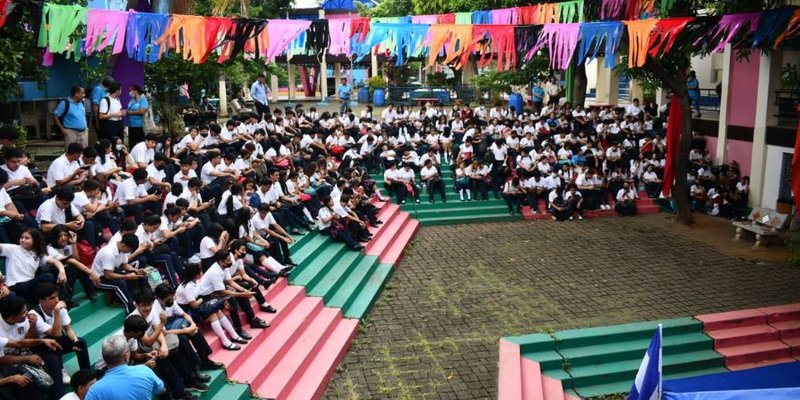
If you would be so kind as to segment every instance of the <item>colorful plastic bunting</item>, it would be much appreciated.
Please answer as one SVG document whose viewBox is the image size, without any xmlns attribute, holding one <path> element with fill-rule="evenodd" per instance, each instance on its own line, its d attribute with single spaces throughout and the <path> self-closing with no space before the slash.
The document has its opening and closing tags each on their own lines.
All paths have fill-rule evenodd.
<svg viewBox="0 0 800 400">
<path fill-rule="evenodd" d="M 269 42 L 266 54 L 266 59 L 270 61 L 287 50 L 292 41 L 309 28 L 311 21 L 297 20 L 290 20 L 272 19 L 267 21 L 267 27 Z"/>
<path fill-rule="evenodd" d="M 584 23 L 580 25 L 580 46 L 577 57 L 577 64 L 583 63 L 590 51 L 594 49 L 588 60 L 595 60 L 603 44 L 604 62 L 605 68 L 614 68 L 616 64 L 616 54 L 622 37 L 624 32 L 624 26 L 622 22 L 608 22 Z"/>
<path fill-rule="evenodd" d="M 472 25 L 448 25 L 439 24 L 431 26 L 429 31 L 431 38 L 429 43 L 428 60 L 428 66 L 434 66 L 438 56 L 443 50 L 445 55 L 443 63 L 449 65 L 455 61 L 454 68 L 459 69 L 463 66 L 461 56 L 469 49 L 472 42 L 473 33 L 473 29 Z"/>
<path fill-rule="evenodd" d="M 624 21 L 628 29 L 628 47 L 629 51 L 628 60 L 628 64 L 630 68 L 643 66 L 646 62 L 650 40 L 650 36 L 655 26 L 658 21 L 654 19 L 644 19 L 646 20 Z"/>
<path fill-rule="evenodd" d="M 618 18 L 623 9 L 623 5 L 625 4 L 625 0 L 603 0 L 601 5 L 600 12 L 600 17 L 602 20 L 613 19 Z"/>
<path fill-rule="evenodd" d="M 738 32 L 743 28 L 747 27 L 748 32 L 754 32 L 756 28 L 761 13 L 747 13 L 743 14 L 734 14 L 724 15 L 720 20 L 714 30 L 707 35 L 695 41 L 694 45 L 698 45 L 705 40 L 709 43 L 713 43 L 719 40 L 716 46 L 712 51 L 717 53 L 722 52 L 727 44 L 731 42 Z"/>
<path fill-rule="evenodd" d="M 769 10 L 761 13 L 754 36 L 752 47 L 759 47 L 763 44 L 772 40 L 777 36 L 779 31 L 788 25 L 789 22 L 795 13 L 795 10 L 786 8 L 786 9 Z"/>
<path fill-rule="evenodd" d="M 94 9 L 88 9 L 87 14 L 86 35 L 85 40 L 84 51 L 87 56 L 91 55 L 95 50 L 100 51 L 113 42 L 112 54 L 118 54 L 123 51 L 125 44 L 125 37 L 126 27 L 129 17 L 128 12 L 110 10 Z"/>
<path fill-rule="evenodd" d="M 75 50 L 74 45 L 70 41 L 71 35 L 76 31 L 79 26 L 84 24 L 86 20 L 87 10 L 85 7 L 78 5 L 62 5 L 50 3 L 43 4 L 42 19 L 39 34 L 38 47 L 47 47 L 52 54 L 61 54 L 66 52 Z M 80 52 L 75 52 L 77 57 Z"/>
<path fill-rule="evenodd" d="M 800 9 L 795 9 L 793 15 L 789 21 L 785 31 L 776 39 L 773 49 L 777 49 L 778 47 L 784 40 L 792 38 L 796 36 L 800 33 Z"/>
<path fill-rule="evenodd" d="M 570 23 L 566 24 L 545 24 L 539 37 L 537 44 L 526 54 L 525 59 L 528 60 L 540 49 L 546 47 L 549 49 L 551 68 L 556 69 L 565 70 L 568 68 L 577 45 L 580 29 L 580 24 L 576 23 Z"/>
<path fill-rule="evenodd" d="M 650 36 L 649 50 L 648 54 L 654 58 L 660 54 L 668 54 L 672 48 L 679 34 L 686 28 L 687 24 L 695 19 L 692 17 L 684 17 L 680 18 L 660 19 L 655 26 Z"/>
<path fill-rule="evenodd" d="M 157 41 L 164 33 L 169 23 L 169 15 L 129 11 L 126 36 L 126 48 L 129 57 L 139 62 L 147 62 L 152 63 L 157 61 L 162 53 L 160 46 Z"/>
<path fill-rule="evenodd" d="M 351 53 L 350 41 L 351 35 L 351 29 L 352 25 L 350 19 L 340 18 L 338 19 L 328 19 L 330 39 L 330 44 L 328 48 L 328 54 L 333 55 L 345 55 L 349 57 Z"/>
<path fill-rule="evenodd" d="M 497 70 L 502 71 L 511 68 L 516 68 L 516 63 L 517 57 L 514 42 L 515 40 L 514 25 L 475 25 L 473 28 L 473 44 L 485 38 L 489 40 L 489 43 L 485 44 L 479 60 L 479 67 L 487 67 L 496 57 L 497 61 Z"/>
<path fill-rule="evenodd" d="M 583 0 L 573 0 L 575 1 L 562 2 L 556 3 L 558 12 L 558 22 L 565 23 L 580 22 L 584 22 Z"/>
<path fill-rule="evenodd" d="M 492 19 L 492 24 L 499 25 L 516 25 L 518 21 L 517 8 L 506 8 L 504 9 L 497 9 L 491 11 Z"/>
</svg>

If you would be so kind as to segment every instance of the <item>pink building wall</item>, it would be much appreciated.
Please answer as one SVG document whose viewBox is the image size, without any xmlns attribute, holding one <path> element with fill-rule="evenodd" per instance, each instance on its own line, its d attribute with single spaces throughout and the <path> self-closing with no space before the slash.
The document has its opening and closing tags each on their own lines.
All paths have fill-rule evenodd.
<svg viewBox="0 0 800 400">
<path fill-rule="evenodd" d="M 728 125 L 747 127 L 754 128 L 759 66 L 759 58 L 750 56 L 750 60 L 732 60 L 731 65 L 729 90 L 728 115 Z"/>
<path fill-rule="evenodd" d="M 735 161 L 738 162 L 740 166 L 740 170 L 743 175 L 749 175 L 751 170 L 752 142 L 728 139 L 726 145 L 727 149 L 725 162 Z"/>
<path fill-rule="evenodd" d="M 714 136 L 707 136 L 705 137 L 706 143 L 706 148 L 708 151 L 712 160 L 716 160 L 717 153 L 716 152 L 716 147 L 718 142 L 718 138 Z"/>
</svg>

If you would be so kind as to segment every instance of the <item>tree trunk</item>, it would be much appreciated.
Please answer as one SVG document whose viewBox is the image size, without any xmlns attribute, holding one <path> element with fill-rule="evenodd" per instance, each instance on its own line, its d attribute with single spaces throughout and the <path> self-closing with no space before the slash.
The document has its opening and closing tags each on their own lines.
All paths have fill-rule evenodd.
<svg viewBox="0 0 800 400">
<path fill-rule="evenodd" d="M 573 76 L 573 85 L 572 89 L 573 97 L 573 105 L 578 105 L 585 106 L 586 91 L 588 83 L 588 80 L 586 72 L 586 67 L 585 63 L 579 63 L 574 67 Z"/>
<path fill-rule="evenodd" d="M 682 117 L 682 121 L 670 121 L 670 123 L 681 123 L 680 147 L 677 156 L 676 160 L 674 160 L 675 170 L 675 182 L 672 190 L 672 194 L 677 206 L 677 211 L 676 222 L 686 225 L 691 225 L 693 221 L 692 209 L 689 200 L 689 190 L 687 178 L 689 159 L 689 153 L 691 149 L 692 139 L 692 117 L 688 93 L 679 94 L 679 102 L 683 110 Z"/>
</svg>

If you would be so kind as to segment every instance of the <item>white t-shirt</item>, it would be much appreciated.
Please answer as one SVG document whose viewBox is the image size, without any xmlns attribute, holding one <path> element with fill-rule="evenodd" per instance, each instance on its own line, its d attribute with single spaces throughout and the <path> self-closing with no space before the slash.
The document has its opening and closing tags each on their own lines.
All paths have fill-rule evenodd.
<svg viewBox="0 0 800 400">
<path fill-rule="evenodd" d="M 60 249 L 48 244 L 46 248 L 48 255 L 51 259 L 59 260 L 60 261 L 69 257 L 73 255 L 73 246 L 69 244 L 66 246 Z"/>
<path fill-rule="evenodd" d="M 148 165 L 153 162 L 155 153 L 153 149 L 148 149 L 146 145 L 146 140 L 135 145 L 131 150 L 130 154 L 133 158 L 136 163 L 142 163 Z"/>
<path fill-rule="evenodd" d="M 176 289 L 175 298 L 175 303 L 179 305 L 187 305 L 197 299 L 197 282 L 192 281 L 184 284 L 179 285 Z"/>
<path fill-rule="evenodd" d="M 49 327 L 44 331 L 51 329 L 54 322 L 54 311 L 49 314 L 43 312 L 45 311 L 38 304 L 34 309 L 29 311 L 29 314 L 33 313 L 37 315 L 38 319 L 43 320 L 41 325 L 37 320 L 37 325 L 42 327 L 47 326 Z M 71 318 L 68 313 L 67 309 L 60 309 L 59 312 L 61 320 L 61 324 L 62 328 L 71 324 Z M 44 337 L 45 333 L 40 330 L 39 335 L 40 337 Z"/>
<path fill-rule="evenodd" d="M 420 172 L 421 179 L 425 179 L 430 177 L 438 173 L 438 169 L 436 167 L 432 166 L 430 168 L 428 167 L 423 167 Z"/>
<path fill-rule="evenodd" d="M 82 214 L 86 214 L 87 212 L 84 206 L 92 202 L 91 201 L 86 194 L 84 190 L 80 192 L 76 192 L 73 199 L 72 204 L 73 207 L 78 209 Z"/>
<path fill-rule="evenodd" d="M 33 176 L 30 171 L 27 167 L 23 165 L 18 165 L 17 171 L 12 171 L 8 168 L 6 164 L 0 165 L 0 166 L 0 167 L 7 172 L 8 177 L 9 181 L 28 177 L 33 178 Z M 12 190 L 20 186 L 15 184 L 15 186 L 11 186 L 6 189 Z"/>
<path fill-rule="evenodd" d="M 203 275 L 197 287 L 197 296 L 199 297 L 206 296 L 225 289 L 224 281 L 230 279 L 230 275 L 227 271 L 222 269 L 219 264 L 215 262 Z"/>
<path fill-rule="evenodd" d="M 30 328 L 30 324 L 27 318 L 20 323 L 9 325 L 4 319 L 0 318 L 0 336 L 1 336 L 10 340 L 21 340 L 25 338 Z M 50 326 L 41 318 L 37 318 L 36 327 L 35 325 L 36 332 L 40 334 L 50 329 Z"/>
<path fill-rule="evenodd" d="M 0 209 L 5 210 L 7 205 L 9 204 L 13 204 L 12 200 L 8 194 L 5 188 L 0 188 Z"/>
<path fill-rule="evenodd" d="M 221 200 L 217 207 L 217 211 L 219 215 L 227 215 L 227 205 L 228 199 L 230 199 L 232 195 L 230 191 L 226 191 L 221 195 Z M 232 196 L 233 211 L 235 212 L 243 207 L 240 196 Z M 274 185 L 273 183 L 273 188 L 277 186 L 279 187 L 279 185 Z"/>
<path fill-rule="evenodd" d="M 103 277 L 105 270 L 113 271 L 118 267 L 127 262 L 128 255 L 124 253 L 120 253 L 117 244 L 111 243 L 98 250 L 92 265 L 92 271 Z"/>
<path fill-rule="evenodd" d="M 41 257 L 37 255 L 32 251 L 23 249 L 20 245 L 3 243 L 0 249 L 0 255 L 6 257 L 6 285 L 10 287 L 18 283 L 31 281 L 34 278 L 39 267 L 45 265 L 51 258 L 45 255 Z"/>
<path fill-rule="evenodd" d="M 216 247 L 217 245 L 211 237 L 206 236 L 202 239 L 200 243 L 199 253 L 201 259 L 205 259 L 213 257 L 215 253 L 212 249 L 212 247 Z"/>
<path fill-rule="evenodd" d="M 41 204 L 37 212 L 36 220 L 41 225 L 42 222 L 47 222 L 55 224 L 64 224 L 67 222 L 65 209 L 59 208 L 56 204 L 56 198 L 54 197 Z M 70 205 L 73 218 L 79 215 L 80 211 L 72 204 Z"/>
<path fill-rule="evenodd" d="M 113 200 L 117 201 L 121 205 L 127 205 L 129 200 L 140 197 L 143 197 L 147 195 L 147 192 L 143 185 L 137 185 L 134 179 L 132 177 L 122 181 L 118 186 Z"/>
<path fill-rule="evenodd" d="M 117 113 L 122 110 L 122 105 L 118 97 L 105 96 L 107 97 L 102 98 L 98 107 L 99 114 L 104 114 Z M 120 121 L 123 117 L 118 116 L 109 118 L 110 120 L 115 121 Z"/>
<path fill-rule="evenodd" d="M 317 223 L 320 230 L 327 228 L 331 226 L 331 221 L 328 221 L 326 224 L 323 220 L 323 218 L 326 219 L 331 217 L 332 213 L 330 209 L 326 207 L 322 207 L 318 212 L 318 219 Z"/>
<path fill-rule="evenodd" d="M 81 165 L 77 161 L 69 161 L 64 153 L 53 161 L 48 169 L 46 180 L 48 186 L 55 187 L 58 180 L 62 180 L 74 173 Z"/>
</svg>

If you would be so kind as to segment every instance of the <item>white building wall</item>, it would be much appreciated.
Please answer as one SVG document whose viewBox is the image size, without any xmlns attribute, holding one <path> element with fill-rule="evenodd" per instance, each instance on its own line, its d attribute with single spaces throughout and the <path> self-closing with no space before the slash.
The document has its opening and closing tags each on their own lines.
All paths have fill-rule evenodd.
<svg viewBox="0 0 800 400">
<path fill-rule="evenodd" d="M 794 148 L 769 145 L 767 147 L 766 165 L 767 167 L 764 176 L 764 182 L 761 206 L 774 209 L 776 205 L 779 194 L 780 184 L 781 165 L 784 153 L 794 154 Z"/>
</svg>

